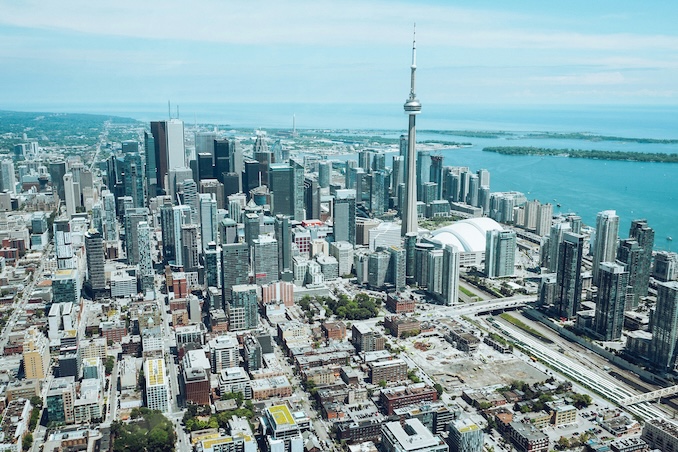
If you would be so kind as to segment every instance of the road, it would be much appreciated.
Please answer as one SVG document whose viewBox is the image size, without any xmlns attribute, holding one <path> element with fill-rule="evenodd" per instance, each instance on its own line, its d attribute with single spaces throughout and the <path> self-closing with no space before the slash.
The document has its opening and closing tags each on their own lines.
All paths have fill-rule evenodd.
<svg viewBox="0 0 678 452">
<path fill-rule="evenodd" d="M 178 405 L 178 399 L 180 392 L 178 381 L 178 366 L 174 362 L 174 358 L 171 352 L 171 348 L 176 346 L 176 339 L 173 328 L 169 324 L 171 317 L 167 310 L 165 303 L 166 294 L 162 294 L 160 289 L 162 284 L 164 284 L 164 278 L 160 275 L 156 275 L 155 280 L 158 307 L 162 313 L 162 333 L 165 345 L 164 354 L 167 377 L 170 383 L 169 392 L 169 410 L 164 414 L 174 425 L 177 436 L 176 450 L 179 452 L 192 452 L 189 438 L 181 424 L 184 414 L 184 410 Z"/>
<path fill-rule="evenodd" d="M 586 387 L 590 388 L 618 405 L 627 397 L 638 395 L 635 391 L 620 386 L 617 381 L 607 375 L 598 374 L 585 366 L 572 360 L 530 336 L 511 324 L 501 323 L 502 332 L 515 340 L 525 350 L 560 373 Z M 670 415 L 663 412 L 655 405 L 646 402 L 626 407 L 624 409 L 645 419 L 665 418 Z"/>
<path fill-rule="evenodd" d="M 13 310 L 9 320 L 0 334 L 0 350 L 2 350 L 4 355 L 4 349 L 9 339 L 9 335 L 12 331 L 20 315 L 21 315 L 25 312 L 25 308 L 29 300 L 38 281 L 42 280 L 42 275 L 45 263 L 52 249 L 52 244 L 48 244 L 42 252 L 41 261 L 40 265 L 33 274 L 29 283 L 23 290 L 21 296 L 16 298 L 12 306 Z"/>
</svg>

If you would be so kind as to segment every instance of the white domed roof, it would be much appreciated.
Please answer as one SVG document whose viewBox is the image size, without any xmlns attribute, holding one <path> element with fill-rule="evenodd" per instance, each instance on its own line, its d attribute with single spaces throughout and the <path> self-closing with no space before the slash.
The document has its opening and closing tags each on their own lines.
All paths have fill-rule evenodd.
<svg viewBox="0 0 678 452">
<path fill-rule="evenodd" d="M 434 231 L 432 233 L 433 236 L 429 240 L 437 242 L 443 245 L 453 245 L 463 252 L 485 252 L 486 236 L 487 231 L 496 230 L 500 231 L 504 229 L 501 225 L 494 220 L 486 217 L 462 220 Z"/>
</svg>

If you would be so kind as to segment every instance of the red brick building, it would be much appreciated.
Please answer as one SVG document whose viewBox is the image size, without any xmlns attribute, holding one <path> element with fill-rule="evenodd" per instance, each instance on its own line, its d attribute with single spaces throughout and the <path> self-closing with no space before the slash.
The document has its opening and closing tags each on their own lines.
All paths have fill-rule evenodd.
<svg viewBox="0 0 678 452">
<path fill-rule="evenodd" d="M 392 312 L 396 314 L 412 313 L 415 312 L 415 301 L 412 299 L 405 298 L 397 294 L 388 294 L 386 300 L 385 304 L 388 309 Z"/>
<path fill-rule="evenodd" d="M 328 340 L 335 340 L 340 341 L 346 339 L 346 325 L 342 322 L 324 322 L 322 326 L 323 333 Z"/>
<path fill-rule="evenodd" d="M 190 368 L 184 369 L 184 378 L 186 401 L 190 403 L 201 405 L 210 405 L 210 381 L 204 369 L 192 367 Z"/>
<path fill-rule="evenodd" d="M 380 395 L 380 402 L 383 408 L 385 414 L 390 415 L 394 414 L 395 409 L 410 405 L 428 401 L 435 401 L 439 398 L 437 392 L 434 388 L 426 386 L 423 382 L 405 387 L 404 386 L 393 388 L 382 389 Z"/>
</svg>

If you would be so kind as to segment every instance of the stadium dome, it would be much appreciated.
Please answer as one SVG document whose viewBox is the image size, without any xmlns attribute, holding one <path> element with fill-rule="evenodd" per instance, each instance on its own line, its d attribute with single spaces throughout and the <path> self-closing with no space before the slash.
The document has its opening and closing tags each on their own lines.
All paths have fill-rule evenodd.
<svg viewBox="0 0 678 452">
<path fill-rule="evenodd" d="M 451 225 L 433 231 L 429 241 L 439 243 L 444 246 L 448 244 L 456 246 L 461 252 L 472 253 L 484 253 L 486 244 L 486 232 L 494 230 L 501 231 L 505 229 L 494 220 L 486 217 L 461 220 Z"/>
</svg>

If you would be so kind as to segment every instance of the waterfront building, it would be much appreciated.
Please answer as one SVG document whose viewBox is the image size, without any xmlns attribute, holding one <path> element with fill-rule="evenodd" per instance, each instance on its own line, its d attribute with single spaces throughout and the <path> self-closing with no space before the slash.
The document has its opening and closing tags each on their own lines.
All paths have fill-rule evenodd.
<svg viewBox="0 0 678 452">
<path fill-rule="evenodd" d="M 652 264 L 652 253 L 655 236 L 655 231 L 647 225 L 647 220 L 644 219 L 632 220 L 630 228 L 629 237 L 635 239 L 643 251 L 639 263 L 635 276 L 634 285 L 634 305 L 637 305 L 637 300 L 647 295 Z"/>
<path fill-rule="evenodd" d="M 581 299 L 582 285 L 581 268 L 583 256 L 583 248 L 584 236 L 569 232 L 564 232 L 558 250 L 557 259 L 554 266 L 557 268 L 556 279 L 556 287 L 554 312 L 557 317 L 569 318 L 573 318 L 579 309 Z"/>
<path fill-rule="evenodd" d="M 616 256 L 618 236 L 619 218 L 614 210 L 608 210 L 597 213 L 596 224 L 595 240 L 592 244 L 593 268 L 593 285 L 599 285 L 599 267 L 601 262 L 614 262 Z"/>
<path fill-rule="evenodd" d="M 676 360 L 678 353 L 678 282 L 674 281 L 657 283 L 657 301 L 652 324 L 652 339 L 650 347 L 650 359 L 654 366 L 665 371 L 673 371 L 677 365 Z"/>
<path fill-rule="evenodd" d="M 601 262 L 599 266 L 599 274 L 598 297 L 594 322 L 594 327 L 596 332 L 603 341 L 611 341 L 620 339 L 623 325 L 628 283 L 628 274 L 622 265 L 611 262 Z"/>
</svg>

